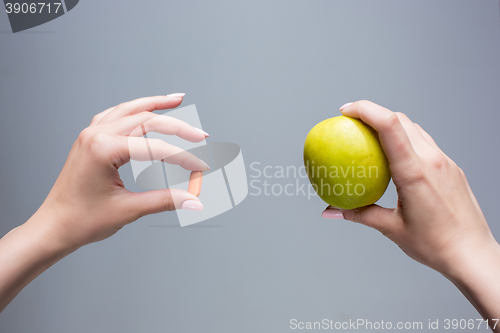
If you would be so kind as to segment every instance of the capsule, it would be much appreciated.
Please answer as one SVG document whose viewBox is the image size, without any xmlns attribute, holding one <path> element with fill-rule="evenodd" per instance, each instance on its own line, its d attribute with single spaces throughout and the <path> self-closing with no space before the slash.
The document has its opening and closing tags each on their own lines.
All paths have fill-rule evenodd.
<svg viewBox="0 0 500 333">
<path fill-rule="evenodd" d="M 203 173 L 200 171 L 192 171 L 190 175 L 189 183 L 188 188 L 188 192 L 198 197 L 200 195 L 201 191 L 202 181 L 203 177 Z"/>
</svg>

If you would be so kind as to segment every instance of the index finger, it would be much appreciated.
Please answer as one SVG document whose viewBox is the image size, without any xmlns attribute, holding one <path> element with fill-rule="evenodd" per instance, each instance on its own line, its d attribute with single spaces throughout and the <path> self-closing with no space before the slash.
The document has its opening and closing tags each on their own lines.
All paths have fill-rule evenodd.
<svg viewBox="0 0 500 333">
<path fill-rule="evenodd" d="M 416 154 L 412 146 L 408 136 L 401 122 L 396 114 L 390 110 L 369 101 L 357 101 L 341 108 L 341 112 L 346 116 L 360 119 L 372 127 L 378 132 L 380 141 L 383 149 L 389 161 L 391 167 L 401 167 L 405 168 L 413 164 L 416 158 Z"/>
<path fill-rule="evenodd" d="M 183 97 L 186 94 L 180 93 L 163 96 L 156 96 L 140 98 L 120 104 L 106 114 L 98 121 L 97 125 L 107 124 L 121 118 L 139 113 L 145 111 L 163 110 L 164 109 L 174 108 L 178 106 L 182 103 Z"/>
</svg>

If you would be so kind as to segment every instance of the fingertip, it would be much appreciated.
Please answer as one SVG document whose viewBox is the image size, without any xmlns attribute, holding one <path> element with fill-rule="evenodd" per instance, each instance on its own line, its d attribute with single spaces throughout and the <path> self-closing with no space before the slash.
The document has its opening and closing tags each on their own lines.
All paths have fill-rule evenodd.
<svg viewBox="0 0 500 333">
<path fill-rule="evenodd" d="M 323 212 L 321 216 L 324 218 L 329 219 L 343 219 L 344 217 L 344 215 L 342 211 L 338 209 L 329 207 L 327 207 Z"/>
<path fill-rule="evenodd" d="M 187 191 L 178 189 L 170 189 L 170 194 L 174 203 L 174 209 L 192 210 L 196 210 L 200 211 L 203 210 L 203 206 L 198 197 Z"/>
<path fill-rule="evenodd" d="M 166 95 L 166 97 L 171 98 L 180 98 L 182 99 L 185 95 L 185 93 L 172 93 L 174 94 L 170 94 Z"/>
<path fill-rule="evenodd" d="M 209 135 L 207 132 L 206 132 L 198 128 L 195 127 L 193 128 L 199 132 L 204 135 L 205 138 L 210 136 Z"/>
<path fill-rule="evenodd" d="M 350 102 L 348 103 L 346 103 L 340 107 L 340 110 L 341 112 L 348 107 L 354 103 Z"/>
<path fill-rule="evenodd" d="M 164 99 L 164 103 L 165 103 L 161 108 L 161 109 L 166 108 L 174 108 L 178 106 L 183 102 L 183 98 L 185 94 L 181 93 L 173 93 L 175 94 L 170 94 L 163 97 Z"/>
<path fill-rule="evenodd" d="M 201 171 L 206 171 L 211 169 L 209 165 L 204 161 L 200 159 L 200 161 L 206 169 L 204 170 Z"/>
<path fill-rule="evenodd" d="M 183 202 L 181 206 L 181 209 L 185 210 L 198 211 L 202 211 L 204 207 L 203 206 L 201 202 L 196 200 L 187 200 Z"/>
<path fill-rule="evenodd" d="M 181 166 L 183 168 L 190 171 L 198 171 L 205 172 L 209 170 L 210 170 L 210 166 L 204 161 L 200 159 L 193 155 L 194 156 L 191 156 L 183 162 L 179 163 L 175 163 L 171 160 L 165 162 L 172 164 L 177 164 Z"/>
</svg>

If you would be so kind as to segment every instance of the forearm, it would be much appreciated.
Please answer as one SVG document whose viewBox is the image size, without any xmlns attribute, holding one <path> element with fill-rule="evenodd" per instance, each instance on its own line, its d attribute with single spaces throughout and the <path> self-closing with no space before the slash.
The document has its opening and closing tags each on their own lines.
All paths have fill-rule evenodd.
<svg viewBox="0 0 500 333">
<path fill-rule="evenodd" d="M 478 311 L 481 315 L 488 323 L 494 332 L 500 333 L 500 245 L 496 242 L 486 249 L 482 254 L 468 260 L 460 267 L 446 276 L 456 285 Z"/>
<path fill-rule="evenodd" d="M 62 248 L 56 242 L 51 242 L 50 237 L 39 227 L 43 220 L 50 217 L 37 212 L 32 218 L 22 225 L 14 229 L 3 237 L 0 241 L 0 313 L 6 307 L 24 287 L 48 268 L 68 254 L 72 252 L 72 250 Z"/>
</svg>

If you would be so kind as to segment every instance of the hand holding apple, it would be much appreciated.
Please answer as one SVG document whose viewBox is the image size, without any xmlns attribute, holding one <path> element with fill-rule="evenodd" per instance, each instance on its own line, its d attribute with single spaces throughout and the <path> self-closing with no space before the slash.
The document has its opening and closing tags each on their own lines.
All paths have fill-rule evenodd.
<svg viewBox="0 0 500 333">
<path fill-rule="evenodd" d="M 500 318 L 500 246 L 493 236 L 463 172 L 450 158 L 443 153 L 428 133 L 402 113 L 396 113 L 368 101 L 359 101 L 345 105 L 340 109 L 345 116 L 361 119 L 377 131 L 383 149 L 388 159 L 392 178 L 396 186 L 399 198 L 396 208 L 385 208 L 375 205 L 349 210 L 328 207 L 323 214 L 324 218 L 342 216 L 347 220 L 356 222 L 375 228 L 397 244 L 411 258 L 438 271 L 455 283 L 482 315 L 486 319 Z M 500 325 L 496 325 L 495 332 L 500 332 Z"/>
</svg>

